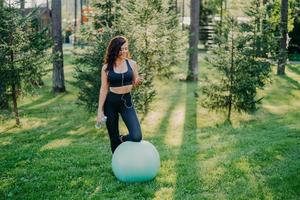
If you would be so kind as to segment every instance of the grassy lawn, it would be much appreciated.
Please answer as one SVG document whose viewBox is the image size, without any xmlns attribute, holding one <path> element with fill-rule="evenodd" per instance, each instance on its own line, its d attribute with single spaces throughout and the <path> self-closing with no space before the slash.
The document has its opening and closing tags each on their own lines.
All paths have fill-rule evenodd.
<svg viewBox="0 0 300 200">
<path fill-rule="evenodd" d="M 95 115 L 90 115 L 75 104 L 78 91 L 73 85 L 71 58 L 68 54 L 66 58 L 66 85 L 68 92 L 57 96 L 51 94 L 51 73 L 46 78 L 44 87 L 38 90 L 37 95 L 21 99 L 19 103 L 22 127 L 15 127 L 13 116 L 3 113 L 0 123 L 0 199 L 179 199 L 300 199 L 300 65 L 292 65 L 287 68 L 287 77 L 274 76 L 271 84 L 259 94 L 265 96 L 260 110 L 252 115 L 234 113 L 232 126 L 223 123 L 225 116 L 221 113 L 210 112 L 200 106 L 200 100 L 194 96 L 202 84 L 187 83 L 175 80 L 157 81 L 156 86 L 158 93 L 151 110 L 142 122 L 143 137 L 157 147 L 161 158 L 161 168 L 156 178 L 150 182 L 128 184 L 120 182 L 114 177 L 111 168 L 111 156 L 108 137 L 105 129 L 98 130 L 94 128 Z M 201 74 L 209 74 L 209 69 L 201 66 Z M 121 133 L 127 132 L 124 125 L 121 121 Z"/>
</svg>

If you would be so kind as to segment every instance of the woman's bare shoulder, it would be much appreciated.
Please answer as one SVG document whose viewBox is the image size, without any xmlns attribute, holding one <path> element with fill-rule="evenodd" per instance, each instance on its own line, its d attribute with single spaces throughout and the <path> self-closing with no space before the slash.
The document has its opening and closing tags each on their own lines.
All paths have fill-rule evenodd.
<svg viewBox="0 0 300 200">
<path fill-rule="evenodd" d="M 133 66 L 131 67 L 135 68 L 137 64 L 137 62 L 131 59 L 128 59 L 130 66 Z"/>
<path fill-rule="evenodd" d="M 102 69 L 104 71 L 106 71 L 107 67 L 107 64 L 103 64 Z"/>
</svg>

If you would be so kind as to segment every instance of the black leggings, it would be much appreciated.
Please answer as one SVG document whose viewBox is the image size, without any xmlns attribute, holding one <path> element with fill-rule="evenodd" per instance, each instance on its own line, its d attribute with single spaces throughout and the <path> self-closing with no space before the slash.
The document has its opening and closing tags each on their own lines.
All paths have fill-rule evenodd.
<svg viewBox="0 0 300 200">
<path fill-rule="evenodd" d="M 125 124 L 129 132 L 129 134 L 122 137 L 123 142 L 130 141 L 139 142 L 142 138 L 142 134 L 140 124 L 138 120 L 137 115 L 133 106 L 131 95 L 130 93 L 122 94 L 117 94 L 110 91 L 108 92 L 104 105 L 104 113 L 107 118 L 106 125 L 109 135 L 111 144 L 111 148 L 112 154 L 121 142 L 119 131 L 119 113 L 120 113 Z"/>
</svg>

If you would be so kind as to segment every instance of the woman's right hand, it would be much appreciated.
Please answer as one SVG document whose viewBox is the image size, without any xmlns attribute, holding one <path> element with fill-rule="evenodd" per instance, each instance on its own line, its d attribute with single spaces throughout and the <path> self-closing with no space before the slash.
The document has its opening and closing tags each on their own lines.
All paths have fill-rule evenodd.
<svg viewBox="0 0 300 200">
<path fill-rule="evenodd" d="M 97 123 L 101 123 L 103 118 L 105 117 L 104 112 L 99 112 L 97 117 L 96 120 Z"/>
</svg>

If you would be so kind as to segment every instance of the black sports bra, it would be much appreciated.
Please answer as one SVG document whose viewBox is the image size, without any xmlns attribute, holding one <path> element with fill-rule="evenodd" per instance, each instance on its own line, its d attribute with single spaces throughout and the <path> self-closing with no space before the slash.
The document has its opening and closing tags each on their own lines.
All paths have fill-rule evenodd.
<svg viewBox="0 0 300 200">
<path fill-rule="evenodd" d="M 128 60 L 126 58 L 125 62 L 126 60 L 127 67 L 127 71 L 123 73 L 117 73 L 112 69 L 108 71 L 108 81 L 111 87 L 118 87 L 127 85 L 131 85 L 133 80 L 133 71 L 130 65 Z"/>
</svg>

